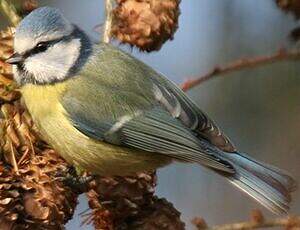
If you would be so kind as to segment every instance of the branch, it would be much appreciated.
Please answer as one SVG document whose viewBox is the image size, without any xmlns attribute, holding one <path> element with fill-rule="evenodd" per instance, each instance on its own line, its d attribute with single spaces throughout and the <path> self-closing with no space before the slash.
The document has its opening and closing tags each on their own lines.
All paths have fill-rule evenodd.
<svg viewBox="0 0 300 230">
<path fill-rule="evenodd" d="M 287 229 L 299 229 L 300 227 L 300 218 L 299 216 L 295 217 L 287 216 L 289 217 L 282 218 L 278 218 L 271 220 L 265 220 L 263 214 L 258 210 L 254 210 L 251 214 L 251 220 L 247 222 L 232 223 L 230 224 L 220 225 L 209 227 L 208 227 L 205 222 L 202 218 L 196 218 L 192 221 L 195 226 L 196 226 L 198 230 L 247 230 L 254 229 L 267 228 L 280 227 L 284 227 Z"/>
<path fill-rule="evenodd" d="M 21 19 L 21 18 L 18 14 L 16 9 L 13 4 L 9 1 L 4 0 L 0 0 L 0 8 L 6 16 L 10 22 L 13 26 L 17 26 Z"/>
<path fill-rule="evenodd" d="M 111 30 L 113 17 L 113 5 L 112 1 L 114 0 L 105 0 L 105 7 L 106 17 L 104 29 L 102 41 L 106 43 L 109 43 L 111 34 Z"/>
<path fill-rule="evenodd" d="M 181 86 L 181 88 L 185 91 L 187 91 L 196 86 L 201 84 L 206 81 L 221 75 L 223 76 L 228 73 L 248 68 L 251 68 L 269 64 L 281 61 L 290 60 L 295 60 L 300 59 L 300 51 L 295 49 L 296 50 L 291 50 L 289 51 L 283 48 L 281 48 L 275 53 L 271 55 L 254 57 L 250 58 L 245 58 L 237 60 L 227 65 L 223 66 L 217 66 L 212 70 L 206 74 L 195 79 L 191 79 L 184 82 Z"/>
</svg>

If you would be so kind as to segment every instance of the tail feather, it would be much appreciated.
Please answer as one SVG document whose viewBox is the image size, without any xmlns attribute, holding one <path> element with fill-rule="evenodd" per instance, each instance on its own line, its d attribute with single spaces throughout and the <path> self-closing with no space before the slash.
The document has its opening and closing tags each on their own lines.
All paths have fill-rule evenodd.
<svg viewBox="0 0 300 230">
<path fill-rule="evenodd" d="M 287 213 L 291 199 L 290 192 L 294 191 L 296 187 L 296 184 L 292 177 L 285 172 L 274 167 L 257 161 L 244 154 L 236 153 L 231 154 L 224 154 L 223 158 L 230 162 L 235 170 L 235 174 L 222 174 L 233 184 L 245 192 L 256 200 L 264 206 L 270 210 L 278 214 Z"/>
<path fill-rule="evenodd" d="M 244 191 L 249 195 L 266 207 L 272 211 L 276 213 L 287 213 L 289 206 L 289 199 L 275 189 L 271 186 L 259 178 L 243 169 L 237 169 L 238 174 L 233 177 L 228 177 L 230 182 Z"/>
<path fill-rule="evenodd" d="M 261 170 L 258 170 L 265 173 L 276 181 L 283 185 L 289 192 L 292 192 L 296 190 L 297 189 L 297 185 L 295 181 L 289 174 L 289 173 L 283 170 L 277 168 L 271 165 L 264 163 L 262 163 L 252 158 L 248 155 L 243 153 L 244 154 L 238 154 L 241 158 L 246 159 L 251 162 L 255 163 L 256 165 L 260 167 Z"/>
</svg>

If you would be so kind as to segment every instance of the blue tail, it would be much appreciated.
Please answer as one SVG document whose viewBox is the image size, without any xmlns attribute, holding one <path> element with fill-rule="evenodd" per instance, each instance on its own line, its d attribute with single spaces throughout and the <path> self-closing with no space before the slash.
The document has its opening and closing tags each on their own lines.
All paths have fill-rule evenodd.
<svg viewBox="0 0 300 230">
<path fill-rule="evenodd" d="M 296 189 L 296 184 L 293 178 L 285 172 L 274 167 L 257 161 L 245 154 L 237 153 L 227 154 L 222 154 L 222 158 L 226 160 L 231 163 L 236 172 L 233 174 L 222 174 L 233 184 L 245 192 L 256 200 L 264 206 L 270 210 L 278 214 L 287 213 L 291 199 L 290 193 Z"/>
</svg>

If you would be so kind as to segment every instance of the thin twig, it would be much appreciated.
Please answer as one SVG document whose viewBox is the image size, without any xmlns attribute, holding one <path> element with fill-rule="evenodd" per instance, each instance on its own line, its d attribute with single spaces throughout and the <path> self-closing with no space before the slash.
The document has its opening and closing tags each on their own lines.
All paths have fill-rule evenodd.
<svg viewBox="0 0 300 230">
<path fill-rule="evenodd" d="M 102 37 L 103 42 L 108 43 L 110 42 L 111 31 L 113 16 L 113 11 L 112 13 L 113 7 L 113 0 L 105 0 L 105 6 L 106 18 L 104 27 L 103 38 Z"/>
<path fill-rule="evenodd" d="M 291 50 L 289 51 L 283 48 L 281 48 L 275 53 L 270 55 L 264 56 L 260 56 L 249 58 L 245 58 L 237 60 L 227 65 L 223 66 L 217 66 L 212 70 L 206 74 L 203 75 L 197 78 L 188 80 L 184 82 L 181 86 L 184 91 L 190 90 L 192 88 L 206 81 L 214 78 L 218 76 L 225 76 L 225 74 L 243 69 L 256 67 L 277 62 L 287 60 L 295 60 L 300 59 L 300 50 Z"/>
<path fill-rule="evenodd" d="M 12 1 L 0 0 L 0 8 L 4 14 L 5 14 L 7 18 L 13 26 L 17 26 L 21 19 L 21 17 L 19 16 L 15 7 L 11 2 Z"/>
<path fill-rule="evenodd" d="M 208 228 L 205 230 L 246 230 L 263 228 L 282 227 L 289 227 L 289 229 L 300 227 L 300 217 L 296 217 L 292 218 L 293 217 L 290 217 L 286 218 L 279 218 L 263 222 L 264 223 L 248 222 L 233 223 L 231 224 L 221 225 Z"/>
<path fill-rule="evenodd" d="M 259 210 L 255 210 L 252 214 L 250 221 L 220 225 L 209 227 L 206 223 L 202 218 L 195 218 L 193 221 L 194 225 L 200 230 L 246 230 L 255 229 L 266 228 L 283 227 L 287 229 L 300 229 L 300 218 L 299 216 L 295 217 L 288 216 L 284 218 L 278 218 L 271 220 L 265 220 L 264 216 L 263 215 Z"/>
</svg>

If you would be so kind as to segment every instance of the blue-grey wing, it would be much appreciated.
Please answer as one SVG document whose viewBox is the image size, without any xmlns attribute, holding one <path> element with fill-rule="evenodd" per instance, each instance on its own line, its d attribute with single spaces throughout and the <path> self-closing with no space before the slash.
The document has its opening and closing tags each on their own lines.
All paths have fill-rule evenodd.
<svg viewBox="0 0 300 230">
<path fill-rule="evenodd" d="M 108 89 L 100 86 L 89 90 L 83 89 L 75 94 L 71 93 L 65 93 L 62 103 L 70 120 L 79 131 L 92 139 L 116 145 L 137 149 L 148 152 L 151 154 L 163 154 L 180 161 L 193 162 L 201 164 L 224 172 L 233 173 L 234 171 L 229 163 L 221 159 L 221 150 L 216 147 L 206 140 L 198 137 L 195 133 L 188 128 L 178 119 L 174 117 L 163 107 L 158 103 L 151 103 L 140 95 L 130 92 L 123 91 L 113 92 L 116 89 Z M 134 100 L 136 101 L 128 107 L 128 101 Z M 102 92 L 95 93 L 95 89 Z M 96 94 L 99 97 L 92 97 Z M 88 101 L 83 99 L 88 97 Z M 107 90 L 106 98 L 104 95 Z M 110 97 L 111 94 L 117 94 Z M 120 103 L 116 105 L 114 102 Z"/>
<path fill-rule="evenodd" d="M 113 141 L 116 136 L 118 137 L 116 144 L 127 146 L 144 150 L 144 151 L 158 153 L 167 155 L 178 160 L 197 163 L 222 171 L 233 173 L 234 171 L 230 164 L 220 158 L 220 150 L 204 139 L 200 139 L 197 137 L 178 120 L 173 118 L 168 112 L 158 107 L 151 110 L 137 115 L 137 116 L 123 124 L 118 125 L 118 124 L 107 132 L 105 137 L 109 141 Z"/>
<path fill-rule="evenodd" d="M 200 110 L 196 104 L 177 86 L 166 78 L 156 73 L 152 74 L 152 76 L 157 85 L 156 89 L 157 98 L 164 107 L 180 120 L 188 127 L 200 136 L 200 137 L 205 138 L 209 141 L 214 145 L 226 152 L 235 152 L 236 150 L 234 146 L 227 136 L 223 133 L 220 129 L 205 113 Z"/>
<path fill-rule="evenodd" d="M 212 120 L 203 112 L 199 108 L 180 88 L 161 74 L 158 73 L 151 68 L 130 55 L 123 52 L 110 45 L 105 44 L 101 44 L 97 62 L 91 69 L 96 70 L 98 76 L 103 74 L 103 78 L 107 79 L 109 83 L 113 83 L 117 87 L 121 89 L 125 87 L 130 90 L 145 92 L 147 97 L 154 92 L 156 102 L 159 102 L 162 107 L 169 111 L 172 116 L 182 121 L 185 126 L 190 129 L 202 138 L 205 138 L 214 145 L 226 152 L 235 152 L 236 150 L 233 144 Z M 90 71 L 89 74 L 93 74 Z"/>
</svg>

